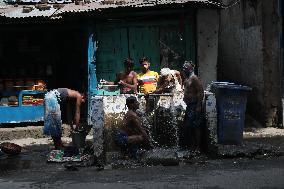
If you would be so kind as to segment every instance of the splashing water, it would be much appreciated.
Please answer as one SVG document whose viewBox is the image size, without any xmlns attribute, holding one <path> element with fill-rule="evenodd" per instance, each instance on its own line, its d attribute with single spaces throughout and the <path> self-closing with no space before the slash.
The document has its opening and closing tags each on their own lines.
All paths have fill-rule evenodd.
<svg viewBox="0 0 284 189">
<path fill-rule="evenodd" d="M 145 128 L 149 138 L 149 140 L 153 149 L 149 151 L 149 154 L 156 154 L 151 158 L 157 160 L 159 156 L 161 160 L 165 154 L 164 152 L 169 152 L 170 156 L 167 155 L 167 159 L 174 159 L 171 157 L 176 156 L 179 149 L 179 143 L 180 139 L 179 134 L 179 127 L 182 122 L 185 108 L 181 105 L 183 102 L 182 97 L 168 94 L 166 95 L 150 95 L 152 101 L 147 103 L 144 96 L 137 97 L 140 103 L 140 107 L 137 113 L 141 119 L 143 127 Z M 113 129 L 117 129 L 127 109 L 123 108 L 125 105 L 126 94 L 119 96 L 97 96 L 92 98 L 91 107 L 91 113 L 92 111 L 91 119 L 94 131 L 94 139 L 95 155 L 98 156 L 104 152 L 106 155 L 106 161 L 110 160 L 112 161 L 120 157 L 111 154 L 116 152 L 117 148 L 114 144 L 111 138 L 111 133 Z M 104 139 L 108 141 L 104 147 L 103 143 Z M 106 131 L 106 135 L 102 135 L 104 128 Z M 150 107 L 148 107 L 150 103 Z"/>
<path fill-rule="evenodd" d="M 146 130 L 148 134 L 153 148 L 160 147 L 173 148 L 178 149 L 179 147 L 178 125 L 176 117 L 178 113 L 176 110 L 176 106 L 174 106 L 174 102 L 172 97 L 166 96 L 168 97 L 160 96 L 155 96 L 153 99 L 153 103 L 148 103 L 154 107 L 146 108 L 152 110 L 147 112 L 142 110 L 138 110 L 137 112 L 141 118 L 142 124 Z"/>
<path fill-rule="evenodd" d="M 153 137 L 154 135 L 154 133 L 152 128 L 153 128 L 152 126 L 149 122 L 149 118 L 146 114 L 146 112 L 141 110 L 137 110 L 137 113 L 141 119 L 142 123 L 142 125 L 145 129 L 148 135 L 151 147 L 159 146 L 159 144 L 155 141 Z"/>
</svg>

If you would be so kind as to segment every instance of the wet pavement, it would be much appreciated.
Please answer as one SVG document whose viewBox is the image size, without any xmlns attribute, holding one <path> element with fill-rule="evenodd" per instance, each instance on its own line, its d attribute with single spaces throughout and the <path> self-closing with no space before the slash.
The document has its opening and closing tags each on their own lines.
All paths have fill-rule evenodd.
<svg viewBox="0 0 284 189">
<path fill-rule="evenodd" d="M 284 189 L 284 135 L 274 135 L 273 131 L 268 135 L 260 135 L 255 132 L 250 136 L 245 135 L 243 145 L 217 145 L 215 156 L 208 156 L 201 154 L 194 154 L 188 151 L 182 151 L 177 148 L 170 149 L 158 148 L 145 153 L 143 158 L 139 161 L 131 160 L 120 160 L 118 153 L 108 154 L 109 161 L 102 172 L 95 166 L 84 167 L 79 166 L 74 169 L 66 169 L 63 163 L 47 163 L 47 154 L 51 151 L 51 146 L 46 140 L 46 143 L 24 145 L 21 154 L 17 156 L 0 156 L 0 189 L 13 188 L 81 188 L 124 188 L 205 188 L 209 189 L 236 188 L 269 188 Z"/>
<path fill-rule="evenodd" d="M 263 156 L 284 156 L 284 137 L 282 136 L 271 136 L 269 137 L 261 137 L 253 138 L 255 137 L 246 138 L 243 143 L 242 145 L 218 145 L 218 158 L 227 158 L 240 157 L 244 157 L 253 158 Z"/>
<path fill-rule="evenodd" d="M 105 170 L 99 172 L 96 166 L 86 167 L 79 167 L 74 171 L 69 171 L 65 169 L 64 164 L 58 163 L 46 163 L 46 156 L 50 149 L 49 145 L 35 145 L 33 146 L 25 147 L 19 156 L 13 156 L 6 158 L 0 159 L 0 188 L 69 188 L 141 188 L 214 188 L 218 189 L 223 188 L 284 188 L 284 182 L 283 178 L 284 172 L 284 156 L 279 156 L 267 155 L 251 157 L 231 157 L 227 159 L 211 159 L 204 156 L 198 156 L 180 159 L 179 164 L 165 164 L 168 166 L 163 166 L 158 163 L 155 165 L 147 166 L 135 161 L 126 161 L 114 162 L 105 166 Z M 161 151 L 163 157 L 175 158 L 172 152 L 168 150 Z M 278 139 L 275 139 L 275 144 L 282 141 Z M 152 153 L 152 158 L 157 157 Z M 180 158 L 181 153 L 178 154 Z"/>
</svg>

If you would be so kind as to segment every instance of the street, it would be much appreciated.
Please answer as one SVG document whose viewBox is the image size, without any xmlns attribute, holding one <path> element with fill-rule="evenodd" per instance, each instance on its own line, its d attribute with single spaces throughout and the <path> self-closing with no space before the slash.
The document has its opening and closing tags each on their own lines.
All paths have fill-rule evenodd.
<svg viewBox="0 0 284 189">
<path fill-rule="evenodd" d="M 274 0 L 99 0 L 0 0 L 0 189 L 83 189 L 87 188 L 112 189 L 176 188 L 233 189 L 284 189 L 284 19 L 284 1 Z"/>
<path fill-rule="evenodd" d="M 158 188 L 217 188 L 215 189 L 228 188 L 284 188 L 284 182 L 283 178 L 284 172 L 284 157 L 270 157 L 254 159 L 242 158 L 210 160 L 203 160 L 195 162 L 180 162 L 180 166 L 156 166 L 124 168 L 113 169 L 108 164 L 103 171 L 98 171 L 95 166 L 89 167 L 79 167 L 77 171 L 67 171 L 62 164 L 52 163 L 46 163 L 45 152 L 35 148 L 32 154 L 23 153 L 20 157 L 15 157 L 1 162 L 0 181 L 0 189 L 17 188 L 81 188 L 79 189 L 88 188 Z"/>
</svg>

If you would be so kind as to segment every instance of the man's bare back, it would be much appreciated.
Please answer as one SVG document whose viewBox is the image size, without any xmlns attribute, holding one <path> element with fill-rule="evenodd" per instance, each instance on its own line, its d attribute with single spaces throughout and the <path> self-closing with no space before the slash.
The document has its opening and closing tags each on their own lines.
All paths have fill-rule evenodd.
<svg viewBox="0 0 284 189">
<path fill-rule="evenodd" d="M 148 144 L 148 137 L 146 132 L 142 125 L 140 117 L 138 117 L 137 113 L 131 110 L 129 110 L 124 117 L 123 121 L 123 125 L 122 130 L 128 135 L 129 143 L 136 144 L 141 143 Z"/>
<path fill-rule="evenodd" d="M 123 122 L 123 130 L 129 135 L 137 135 L 141 134 L 141 121 L 137 114 L 131 110 L 127 112 L 124 117 Z"/>
</svg>

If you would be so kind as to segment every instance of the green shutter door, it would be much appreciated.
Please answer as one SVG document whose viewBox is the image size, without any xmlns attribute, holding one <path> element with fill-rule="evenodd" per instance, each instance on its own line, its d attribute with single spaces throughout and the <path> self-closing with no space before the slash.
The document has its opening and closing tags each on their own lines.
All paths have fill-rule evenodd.
<svg viewBox="0 0 284 189">
<path fill-rule="evenodd" d="M 195 28 L 193 23 L 191 19 L 190 19 L 186 21 L 185 26 L 185 37 L 184 39 L 186 43 L 186 58 L 187 60 L 191 60 L 196 63 L 196 47 L 195 32 Z"/>
<path fill-rule="evenodd" d="M 160 62 L 159 41 L 159 32 L 158 27 L 152 26 L 143 26 L 139 27 L 130 27 L 129 30 L 129 47 L 130 57 L 134 59 L 135 63 L 135 71 L 139 73 L 141 71 L 139 63 L 139 59 L 144 56 L 148 57 L 150 59 L 151 65 L 151 70 L 158 71 L 160 70 Z"/>
<path fill-rule="evenodd" d="M 134 59 L 135 65 L 135 70 L 138 74 L 141 71 L 139 63 L 139 59 L 144 56 L 149 57 L 151 64 L 151 70 L 159 72 L 162 67 L 167 67 L 181 71 L 181 68 L 184 60 L 193 60 L 195 63 L 196 55 L 194 32 L 194 25 L 191 19 L 186 19 L 183 27 L 182 28 L 178 20 L 174 21 L 166 21 L 158 23 L 157 22 L 149 24 L 139 23 L 141 24 L 133 23 L 128 23 L 123 25 L 114 24 L 106 25 L 102 24 L 97 26 L 96 37 L 98 49 L 97 50 L 97 79 L 105 79 L 109 81 L 113 81 L 118 73 L 124 70 L 123 61 L 125 58 L 130 57 Z"/>
<path fill-rule="evenodd" d="M 191 23 L 186 23 L 184 27 L 182 27 L 177 23 L 170 23 L 172 24 L 165 25 L 160 27 L 159 38 L 160 48 L 161 68 L 166 67 L 170 67 L 168 68 L 173 69 L 181 71 L 182 67 L 183 64 L 185 60 L 193 60 L 195 63 L 195 42 L 193 32 L 193 28 Z"/>
<path fill-rule="evenodd" d="M 125 28 L 103 27 L 98 27 L 96 38 L 98 39 L 98 42 L 97 47 L 98 45 L 97 54 L 97 78 L 98 80 L 103 79 L 110 81 L 114 81 L 116 77 L 116 73 L 118 73 L 124 70 L 123 65 L 123 61 L 128 55 L 127 33 L 127 29 Z"/>
</svg>

